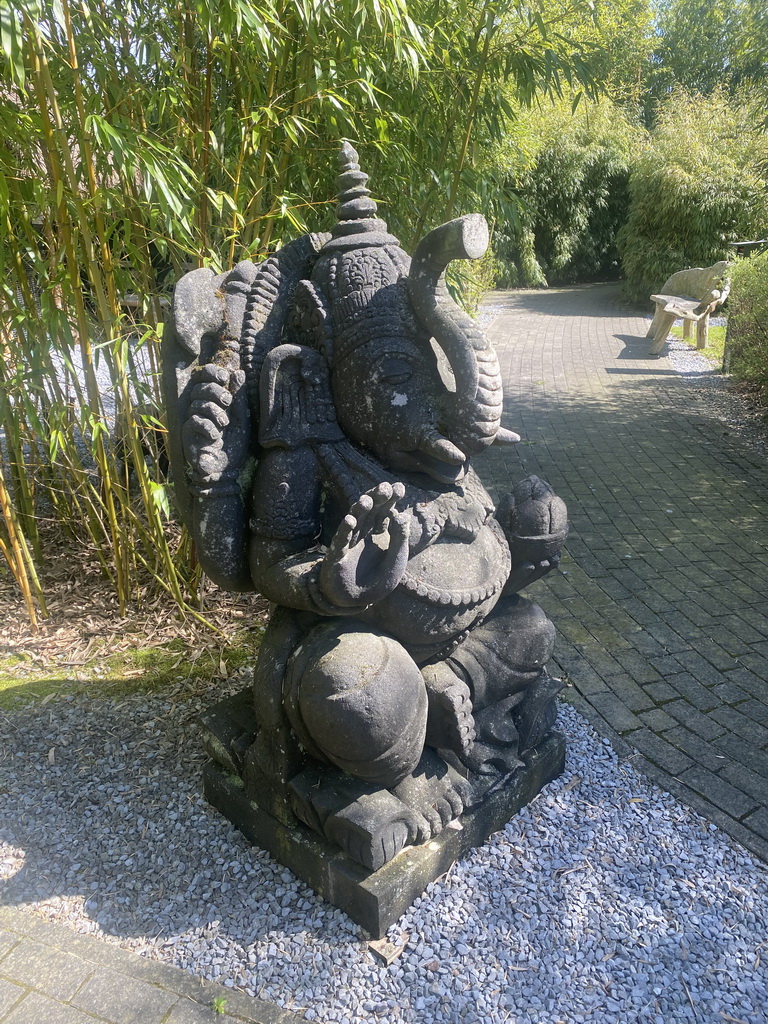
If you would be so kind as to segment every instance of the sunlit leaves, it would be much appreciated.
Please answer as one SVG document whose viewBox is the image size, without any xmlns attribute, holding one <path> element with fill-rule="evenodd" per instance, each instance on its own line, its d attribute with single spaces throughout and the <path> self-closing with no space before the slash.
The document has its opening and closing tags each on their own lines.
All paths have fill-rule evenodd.
<svg viewBox="0 0 768 1024">
<path fill-rule="evenodd" d="M 636 161 L 630 183 L 631 197 L 628 222 L 618 237 L 630 296 L 640 300 L 659 288 L 672 272 L 691 266 L 705 266 L 734 255 L 727 243 L 750 237 L 762 237 L 768 218 L 768 180 L 765 175 L 768 153 L 768 140 L 749 103 L 737 103 L 720 89 L 710 97 L 692 96 L 678 88 L 661 107 L 651 143 Z"/>
</svg>

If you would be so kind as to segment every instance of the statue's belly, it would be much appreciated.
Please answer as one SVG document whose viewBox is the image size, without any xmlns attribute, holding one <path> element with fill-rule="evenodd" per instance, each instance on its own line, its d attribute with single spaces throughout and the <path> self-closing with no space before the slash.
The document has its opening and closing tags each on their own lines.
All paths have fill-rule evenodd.
<svg viewBox="0 0 768 1024">
<path fill-rule="evenodd" d="M 506 539 L 495 520 L 489 520 L 472 541 L 444 536 L 411 558 L 403 580 L 392 595 L 372 608 L 365 618 L 407 645 L 431 645 L 449 641 L 486 616 L 496 604 L 509 574 L 511 561 Z"/>
</svg>

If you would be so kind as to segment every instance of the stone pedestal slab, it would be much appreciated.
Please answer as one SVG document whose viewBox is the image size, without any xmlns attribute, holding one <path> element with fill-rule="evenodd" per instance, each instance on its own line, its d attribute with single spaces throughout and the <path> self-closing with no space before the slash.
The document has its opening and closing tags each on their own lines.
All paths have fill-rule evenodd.
<svg viewBox="0 0 768 1024">
<path fill-rule="evenodd" d="M 440 835 L 425 844 L 404 849 L 391 861 L 376 871 L 370 872 L 341 853 L 339 849 L 302 825 L 286 826 L 262 809 L 249 797 L 239 776 L 211 759 L 204 767 L 204 792 L 207 800 L 227 818 L 254 844 L 268 851 L 277 861 L 286 866 L 331 904 L 341 909 L 373 938 L 381 938 L 433 881 L 447 871 L 451 865 L 500 829 L 549 782 L 563 773 L 566 743 L 560 733 L 551 731 L 538 746 L 523 755 L 524 765 L 502 784 L 489 792 L 480 804 L 447 827 Z"/>
</svg>

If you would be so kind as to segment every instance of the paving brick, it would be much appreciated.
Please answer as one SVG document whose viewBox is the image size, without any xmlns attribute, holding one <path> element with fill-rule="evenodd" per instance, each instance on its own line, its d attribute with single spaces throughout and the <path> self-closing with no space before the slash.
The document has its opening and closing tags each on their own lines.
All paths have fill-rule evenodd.
<svg viewBox="0 0 768 1024">
<path fill-rule="evenodd" d="M 768 682 L 768 659 L 756 653 L 742 656 L 739 659 L 742 666 L 761 678 L 761 679 Z"/>
<path fill-rule="evenodd" d="M 768 808 L 763 807 L 744 819 L 744 824 L 748 826 L 763 838 L 768 840 Z"/>
<path fill-rule="evenodd" d="M 627 638 L 623 635 L 611 624 L 596 625 L 592 624 L 589 628 L 595 640 L 609 651 L 612 657 L 617 659 L 622 652 L 630 649 L 630 644 Z M 624 669 L 620 664 L 616 671 L 620 672 Z"/>
<path fill-rule="evenodd" d="M 0 930 L 0 962 L 9 953 L 19 940 L 19 935 L 9 930 Z M 4 973 L 3 972 L 0 966 L 0 974 Z"/>
<path fill-rule="evenodd" d="M 586 678 L 582 677 L 577 683 L 569 674 L 569 679 L 578 690 L 582 694 L 586 697 L 590 698 L 594 695 L 609 692 L 610 688 L 608 684 L 594 672 L 591 676 Z"/>
<path fill-rule="evenodd" d="M 713 686 L 723 682 L 723 675 L 700 654 L 696 651 L 674 652 L 677 659 L 684 668 L 701 684 L 708 686 Z"/>
<path fill-rule="evenodd" d="M 768 729 L 741 714 L 737 709 L 723 706 L 714 710 L 711 714 L 712 718 L 749 743 L 759 748 L 768 745 Z"/>
<path fill-rule="evenodd" d="M 706 740 L 713 740 L 725 732 L 725 728 L 719 723 L 712 720 L 708 715 L 704 715 L 685 701 L 680 700 L 664 705 L 664 710 L 673 717 L 681 724 Z"/>
<path fill-rule="evenodd" d="M 652 664 L 663 674 L 656 663 L 656 659 L 661 659 L 666 653 L 665 648 L 652 636 L 645 630 L 641 630 L 628 637 L 631 646 L 639 652 L 650 659 Z"/>
<path fill-rule="evenodd" d="M 664 733 L 664 738 L 673 745 L 687 754 L 697 763 L 715 773 L 719 772 L 726 766 L 732 763 L 729 757 L 720 750 L 683 726 L 677 725 Z"/>
<path fill-rule="evenodd" d="M 682 671 L 682 667 L 679 661 L 671 655 L 664 655 L 660 657 L 651 657 L 649 660 L 653 668 L 664 678 L 678 674 Z"/>
<path fill-rule="evenodd" d="M 0 974 L 16 982 L 38 990 L 55 999 L 69 1001 L 81 985 L 93 973 L 93 965 L 87 963 L 75 956 L 28 939 L 24 937 L 0 963 Z"/>
<path fill-rule="evenodd" d="M 768 636 L 768 616 L 762 608 L 742 607 L 739 610 L 740 617 L 765 636 Z M 740 596 L 742 601 L 749 602 L 749 598 L 739 593 L 739 586 L 738 582 L 734 581 L 730 584 L 732 592 L 736 593 Z M 753 602 L 759 601 L 762 603 L 765 599 L 750 588 L 743 587 L 752 595 Z"/>
<path fill-rule="evenodd" d="M 738 789 L 765 804 L 768 799 L 768 779 L 751 771 L 745 765 L 730 762 L 719 774 Z"/>
<path fill-rule="evenodd" d="M 640 728 L 642 724 L 639 719 L 628 709 L 621 699 L 611 692 L 594 694 L 589 699 L 589 703 L 597 710 L 613 729 L 620 734 Z"/>
<path fill-rule="evenodd" d="M 739 614 L 730 614 L 723 617 L 723 623 L 731 632 L 734 635 L 744 642 L 751 645 L 761 641 L 766 641 L 766 630 L 760 631 L 756 629 Z"/>
<path fill-rule="evenodd" d="M 678 776 L 680 781 L 705 797 L 713 803 L 737 819 L 742 818 L 757 806 L 756 799 L 742 792 L 720 777 L 700 766 L 693 766 Z"/>
<path fill-rule="evenodd" d="M 687 647 L 693 648 L 697 648 L 707 636 L 705 629 L 708 631 L 710 627 L 704 627 L 694 624 L 688 617 L 683 614 L 677 613 L 674 620 L 674 626 L 676 634 L 686 643 Z"/>
<path fill-rule="evenodd" d="M 741 668 L 727 673 L 723 676 L 727 681 L 732 682 L 737 685 L 757 699 L 762 701 L 768 704 L 768 681 L 761 678 L 742 666 Z"/>
<path fill-rule="evenodd" d="M 744 741 L 741 737 L 737 736 L 729 731 L 714 740 L 714 744 L 734 759 L 752 770 L 768 779 L 768 752 L 757 750 Z"/>
<path fill-rule="evenodd" d="M 133 978 L 127 987 L 125 975 L 104 968 L 99 968 L 72 1000 L 73 1005 L 89 1013 L 103 1017 L 115 1024 L 160 1024 L 170 1009 L 179 1000 L 177 995 Z"/>
<path fill-rule="evenodd" d="M 685 754 L 648 729 L 644 728 L 631 734 L 630 742 L 635 746 L 653 762 L 674 776 L 693 766 L 693 761 Z"/>
<path fill-rule="evenodd" d="M 754 699 L 749 699 L 738 706 L 739 712 L 749 718 L 762 724 L 768 724 L 768 704 Z"/>
<path fill-rule="evenodd" d="M 654 702 L 648 695 L 642 687 L 626 676 L 610 678 L 610 688 L 632 712 L 651 710 L 654 706 Z"/>
<path fill-rule="evenodd" d="M 705 639 L 709 638 L 722 648 L 726 655 L 738 664 L 738 659 L 751 652 L 751 648 L 724 626 L 721 619 L 717 619 L 707 626 L 702 628 L 706 631 Z M 723 671 L 731 671 L 728 668 L 713 662 L 717 668 Z M 699 647 L 703 641 L 699 640 L 694 646 Z"/>
<path fill-rule="evenodd" d="M 580 648 L 581 652 L 588 663 L 597 674 L 604 679 L 614 676 L 621 676 L 625 675 L 621 665 L 606 650 L 599 646 L 595 645 L 593 646 L 585 646 Z"/>
<path fill-rule="evenodd" d="M 720 702 L 710 690 L 700 684 L 694 677 L 687 673 L 682 673 L 676 676 L 667 677 L 667 682 L 683 698 L 701 711 L 710 711 L 720 706 Z"/>
<path fill-rule="evenodd" d="M 673 700 L 678 699 L 679 695 L 667 682 L 656 682 L 645 687 L 646 692 L 656 704 L 662 704 Z"/>
<path fill-rule="evenodd" d="M 691 652 L 691 643 L 687 638 L 683 637 L 670 625 L 666 623 L 662 623 L 658 625 L 648 625 L 646 628 L 648 633 L 662 646 L 664 650 L 679 657 Z"/>
<path fill-rule="evenodd" d="M 652 710 L 643 712 L 638 715 L 639 718 L 645 726 L 655 733 L 661 733 L 674 728 L 677 724 L 676 720 L 658 707 Z"/>
<path fill-rule="evenodd" d="M 238 1024 L 235 1018 L 226 1013 L 227 1001 L 224 1002 L 223 1010 L 218 1012 L 212 1008 L 212 1005 L 205 1006 L 188 1000 L 180 1000 L 172 1009 L 169 1016 L 164 1020 L 162 1024 Z M 221 998 L 226 1000 L 226 996 Z"/>
<path fill-rule="evenodd" d="M 39 992 L 32 992 L 16 1005 L 9 1015 L 3 1020 L 3 1024 L 95 1024 L 93 1018 L 73 1007 L 56 1001 Z M 103 1019 L 113 1024 L 113 1019 L 108 1017 Z"/>
<path fill-rule="evenodd" d="M 728 672 L 739 668 L 739 664 L 729 652 L 713 637 L 707 637 L 698 641 L 694 646 L 697 652 L 709 662 L 717 670 L 721 672 Z"/>
<path fill-rule="evenodd" d="M 725 682 L 711 688 L 713 696 L 717 697 L 722 703 L 732 705 L 737 705 L 748 699 L 750 695 L 732 682 Z"/>
<path fill-rule="evenodd" d="M 643 685 L 661 680 L 659 673 L 652 667 L 647 659 L 641 656 L 635 650 L 623 650 L 614 653 L 617 660 L 634 681 Z"/>
<path fill-rule="evenodd" d="M 9 1012 L 13 1007 L 23 997 L 27 995 L 29 990 L 13 982 L 0 977 L 0 1019 L 3 1019 L 5 1014 Z"/>
</svg>

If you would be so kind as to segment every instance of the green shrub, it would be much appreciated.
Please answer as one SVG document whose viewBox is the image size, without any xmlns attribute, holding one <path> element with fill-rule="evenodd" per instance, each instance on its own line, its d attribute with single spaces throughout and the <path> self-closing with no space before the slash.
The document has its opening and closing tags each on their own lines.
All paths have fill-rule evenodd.
<svg viewBox="0 0 768 1024">
<path fill-rule="evenodd" d="M 639 133 L 622 112 L 608 101 L 580 106 L 575 113 L 563 105 L 544 111 L 538 109 L 530 119 L 537 146 L 526 167 L 516 174 L 513 186 L 521 201 L 520 223 L 506 228 L 506 244 L 496 247 L 502 261 L 507 264 L 507 281 L 529 286 L 590 281 L 616 277 L 619 271 L 615 237 L 626 216 L 631 154 Z"/>
<path fill-rule="evenodd" d="M 630 299 L 643 302 L 673 273 L 691 266 L 707 266 L 734 255 L 729 243 L 768 229 L 768 186 L 763 171 L 768 153 L 768 141 L 751 104 L 732 100 L 719 91 L 709 97 L 692 96 L 679 89 L 671 95 L 660 110 L 658 123 L 648 144 L 638 158 L 631 176 L 629 216 L 617 239 L 626 278 L 625 292 Z"/>
<path fill-rule="evenodd" d="M 728 339 L 726 353 L 727 369 L 740 379 L 751 381 L 759 386 L 764 396 L 768 396 L 768 252 L 747 259 L 739 260 L 732 269 L 731 280 L 731 291 L 728 302 Z"/>
</svg>

